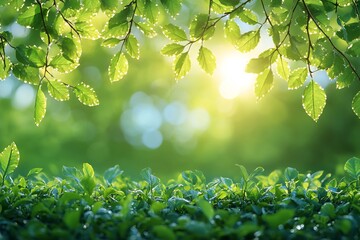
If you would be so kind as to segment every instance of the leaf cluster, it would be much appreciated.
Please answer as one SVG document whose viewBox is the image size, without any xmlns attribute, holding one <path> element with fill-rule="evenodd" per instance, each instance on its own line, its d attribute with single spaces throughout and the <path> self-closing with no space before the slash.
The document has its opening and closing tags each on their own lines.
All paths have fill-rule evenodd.
<svg viewBox="0 0 360 240">
<path fill-rule="evenodd" d="M 90 164 L 85 163 L 80 170 L 73 167 L 64 167 L 62 177 L 49 177 L 38 168 L 33 169 L 25 176 L 12 177 L 12 173 L 18 164 L 19 156 L 15 144 L 11 144 L 0 155 L 2 185 L 0 189 L 0 231 L 3 239 L 91 239 L 213 239 L 317 239 L 321 238 L 338 239 L 359 239 L 360 209 L 360 159 L 354 158 L 347 161 L 344 167 L 345 177 L 335 178 L 321 171 L 304 173 L 299 173 L 296 169 L 288 167 L 284 171 L 276 170 L 265 176 L 264 169 L 260 167 L 249 173 L 244 166 L 239 165 L 239 177 L 235 179 L 220 177 L 208 182 L 200 171 L 184 171 L 176 178 L 164 183 L 147 168 L 141 171 L 141 180 L 134 181 L 125 176 L 118 165 L 107 170 L 101 175 L 97 174 Z"/>
<path fill-rule="evenodd" d="M 191 67 L 190 51 L 193 47 L 198 47 L 197 60 L 200 66 L 205 72 L 212 74 L 216 67 L 216 58 L 210 49 L 203 45 L 213 37 L 217 28 L 221 28 L 224 35 L 240 52 L 248 52 L 256 48 L 266 33 L 274 45 L 260 54 L 257 58 L 251 59 L 247 67 L 248 72 L 258 74 L 255 86 L 255 93 L 259 100 L 272 90 L 275 78 L 281 78 L 287 81 L 289 89 L 297 89 L 305 85 L 303 96 L 303 106 L 306 112 L 314 121 L 318 120 L 326 104 L 326 93 L 314 77 L 314 73 L 321 70 L 326 72 L 329 78 L 335 80 L 337 89 L 348 87 L 355 81 L 360 79 L 360 30 L 360 5 L 355 0 L 298 0 L 266 0 L 208 0 L 207 10 L 194 13 L 187 25 L 183 26 L 175 20 L 185 5 L 191 8 L 193 4 L 179 0 L 127 0 L 123 1 L 99 0 L 57 0 L 35 1 L 21 0 L 17 1 L 0 1 L 0 10 L 17 11 L 14 17 L 18 24 L 29 28 L 39 36 L 35 46 L 26 41 L 20 45 L 13 45 L 12 32 L 5 28 L 0 28 L 0 79 L 5 79 L 11 72 L 19 79 L 27 83 L 36 85 L 37 89 L 34 118 L 37 125 L 42 121 L 46 111 L 46 87 L 50 96 L 59 101 L 69 100 L 71 89 L 82 104 L 92 106 L 100 104 L 92 88 L 83 83 L 71 84 L 57 73 L 65 74 L 77 68 L 82 52 L 82 39 L 101 40 L 102 46 L 119 49 L 110 60 L 108 71 L 109 81 L 115 82 L 125 78 L 129 68 L 129 58 L 140 59 L 140 38 L 144 37 L 153 38 L 160 30 L 171 42 L 163 47 L 161 51 L 163 55 L 175 57 L 173 67 L 177 81 L 187 75 Z M 101 31 L 92 23 L 98 14 L 106 15 L 106 22 Z M 360 92 L 353 98 L 352 107 L 355 113 L 360 117 Z M 14 48 L 15 57 L 8 52 L 5 47 Z M 251 26 L 251 30 L 242 31 L 244 24 Z"/>
</svg>

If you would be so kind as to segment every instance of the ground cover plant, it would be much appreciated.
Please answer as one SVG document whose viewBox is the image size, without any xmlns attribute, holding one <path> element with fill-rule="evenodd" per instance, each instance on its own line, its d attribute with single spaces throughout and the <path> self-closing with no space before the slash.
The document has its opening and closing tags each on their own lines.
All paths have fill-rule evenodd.
<svg viewBox="0 0 360 240">
<path fill-rule="evenodd" d="M 100 174 L 96 173 L 90 164 L 85 163 L 82 169 L 64 166 L 62 177 L 49 177 L 39 169 L 33 169 L 25 176 L 14 176 L 13 172 L 19 163 L 19 152 L 14 142 L 0 154 L 1 169 L 0 208 L 0 239 L 254 239 L 360 239 L 360 158 L 350 158 L 344 166 L 345 175 L 336 178 L 322 171 L 311 173 L 299 173 L 296 169 L 288 167 L 283 171 L 276 170 L 267 175 L 263 174 L 264 169 L 260 167 L 251 172 L 239 165 L 239 177 L 235 179 L 221 177 L 208 181 L 200 171 L 184 171 L 177 178 L 164 183 L 147 168 L 141 171 L 141 180 L 135 181 L 127 177 L 119 167 L 115 166 Z"/>
</svg>

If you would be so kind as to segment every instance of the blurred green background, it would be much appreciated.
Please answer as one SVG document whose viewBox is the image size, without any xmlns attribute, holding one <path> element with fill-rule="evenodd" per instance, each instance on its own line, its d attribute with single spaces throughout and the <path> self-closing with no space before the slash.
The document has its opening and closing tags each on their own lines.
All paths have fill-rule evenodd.
<svg viewBox="0 0 360 240">
<path fill-rule="evenodd" d="M 284 80 L 277 79 L 273 91 L 258 102 L 253 93 L 253 83 L 255 75 L 244 74 L 242 70 L 251 55 L 242 55 L 224 41 L 220 28 L 215 38 L 206 44 L 218 57 L 217 62 L 218 68 L 213 76 L 209 76 L 200 70 L 196 62 L 196 50 L 193 51 L 192 68 L 190 74 L 176 83 L 172 69 L 172 59 L 160 55 L 159 51 L 168 41 L 159 36 L 151 40 L 145 39 L 138 33 L 141 44 L 141 60 L 131 60 L 128 75 L 119 83 L 110 84 L 107 75 L 107 67 L 112 56 L 116 50 L 100 47 L 100 41 L 83 41 L 83 53 L 80 68 L 63 78 L 70 80 L 83 81 L 94 87 L 100 100 L 100 106 L 91 108 L 81 105 L 72 94 L 72 100 L 68 102 L 57 102 L 49 98 L 47 114 L 40 126 L 36 127 L 33 120 L 34 88 L 21 83 L 12 76 L 0 83 L 0 147 L 3 148 L 15 140 L 21 153 L 20 172 L 25 173 L 31 168 L 40 167 L 50 174 L 61 174 L 62 165 L 80 167 L 85 162 L 92 164 L 98 174 L 118 163 L 128 176 L 138 177 L 141 169 L 149 166 L 157 176 L 166 179 L 177 176 L 182 170 L 199 169 L 210 179 L 216 176 L 238 177 L 240 172 L 235 164 L 242 164 L 250 170 L 262 165 L 268 171 L 292 166 L 302 171 L 326 170 L 335 173 L 338 165 L 343 165 L 347 159 L 353 156 L 360 156 L 359 140 L 360 122 L 351 109 L 351 101 L 357 89 L 336 90 L 334 83 L 319 75 L 318 81 L 325 87 L 328 95 L 327 107 L 317 124 L 302 109 L 301 101 L 302 89 L 289 91 Z M 19 42 L 32 38 L 36 39 L 36 33 L 30 33 L 3 15 L 2 22 L 6 27 L 15 31 Z M 185 23 L 192 12 L 187 8 L 182 16 Z"/>
</svg>

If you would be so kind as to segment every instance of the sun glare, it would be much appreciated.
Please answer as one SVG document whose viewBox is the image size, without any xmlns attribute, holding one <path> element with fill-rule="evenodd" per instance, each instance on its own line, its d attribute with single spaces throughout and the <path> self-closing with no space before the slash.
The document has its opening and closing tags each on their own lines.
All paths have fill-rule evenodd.
<svg viewBox="0 0 360 240">
<path fill-rule="evenodd" d="M 226 99 L 233 99 L 239 96 L 248 96 L 253 94 L 254 84 L 256 76 L 253 74 L 246 73 L 245 70 L 246 65 L 250 59 L 245 55 L 234 52 L 229 55 L 225 55 L 219 62 L 219 91 L 222 97 Z"/>
</svg>

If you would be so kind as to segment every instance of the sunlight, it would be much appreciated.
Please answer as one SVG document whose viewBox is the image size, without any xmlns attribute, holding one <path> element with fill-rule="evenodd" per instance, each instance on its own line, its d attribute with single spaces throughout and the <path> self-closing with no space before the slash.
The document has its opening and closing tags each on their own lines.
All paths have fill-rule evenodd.
<svg viewBox="0 0 360 240">
<path fill-rule="evenodd" d="M 249 60 L 249 56 L 235 52 L 234 52 L 229 55 L 224 55 L 224 57 L 219 59 L 219 76 L 220 80 L 219 85 L 219 91 L 222 97 L 226 99 L 233 99 L 239 96 L 248 96 L 253 94 L 253 89 L 256 75 L 247 73 L 245 71 L 245 67 Z"/>
</svg>

